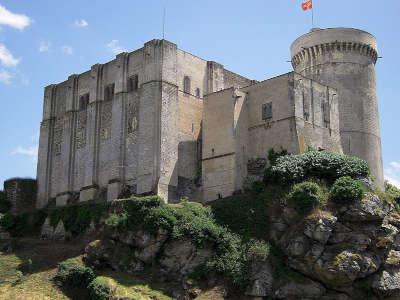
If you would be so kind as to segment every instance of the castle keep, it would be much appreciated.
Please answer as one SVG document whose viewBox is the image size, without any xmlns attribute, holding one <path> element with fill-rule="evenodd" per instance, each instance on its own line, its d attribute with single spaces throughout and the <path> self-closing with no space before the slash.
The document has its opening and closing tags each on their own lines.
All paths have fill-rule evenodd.
<svg viewBox="0 0 400 300">
<path fill-rule="evenodd" d="M 199 201 L 208 201 L 227 196 L 242 188 L 248 176 L 257 176 L 257 166 L 262 166 L 269 148 L 286 149 L 292 153 L 304 152 L 308 147 L 348 153 L 366 159 L 370 164 L 378 185 L 383 183 L 378 107 L 375 89 L 374 65 L 377 58 L 376 41 L 370 34 L 359 30 L 340 28 L 334 29 L 314 30 L 296 40 L 292 46 L 292 63 L 295 71 L 261 82 L 251 80 L 227 70 L 220 64 L 202 59 L 177 48 L 176 44 L 163 40 L 151 40 L 142 48 L 130 53 L 122 53 L 109 63 L 93 65 L 89 71 L 76 75 L 72 75 L 64 82 L 45 87 L 43 117 L 41 125 L 37 175 L 38 185 L 38 208 L 54 201 L 58 205 L 95 199 L 112 200 L 122 195 L 157 193 L 168 201 L 176 201 L 184 195 Z"/>
</svg>

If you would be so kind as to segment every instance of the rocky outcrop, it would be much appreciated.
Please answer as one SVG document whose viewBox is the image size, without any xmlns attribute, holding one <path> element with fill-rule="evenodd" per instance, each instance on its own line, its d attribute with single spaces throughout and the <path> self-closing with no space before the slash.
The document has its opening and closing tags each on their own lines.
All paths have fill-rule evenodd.
<svg viewBox="0 0 400 300">
<path fill-rule="evenodd" d="M 342 300 L 355 299 L 400 299 L 400 217 L 393 206 L 373 195 L 367 195 L 362 201 L 346 206 L 312 211 L 308 216 L 302 216 L 282 202 L 278 210 L 276 206 L 270 216 L 271 221 L 268 232 L 269 237 L 280 254 L 280 264 L 285 265 L 284 271 L 277 272 L 277 264 L 272 257 L 259 261 L 252 261 L 249 266 L 250 281 L 245 291 L 246 296 L 261 299 L 265 297 L 272 299 L 318 299 L 329 300 L 338 299 Z M 95 267 L 108 267 L 133 273 L 142 271 L 147 266 L 156 267 L 158 275 L 181 283 L 185 286 L 189 275 L 215 255 L 215 245 L 206 245 L 198 246 L 188 239 L 174 240 L 168 232 L 162 229 L 152 233 L 139 229 L 120 232 L 116 229 L 104 228 L 103 239 L 92 242 L 86 249 L 86 262 Z"/>
<path fill-rule="evenodd" d="M 314 211 L 305 218 L 300 218 L 293 212 L 284 207 L 278 218 L 272 218 L 272 225 L 270 229 L 271 238 L 285 254 L 289 267 L 312 282 L 299 284 L 294 282 L 283 283 L 273 294 L 276 299 L 320 299 L 360 299 L 366 295 L 366 290 L 377 299 L 400 299 L 400 219 L 393 206 L 370 194 L 361 201 L 338 209 L 333 208 L 329 211 Z"/>
</svg>

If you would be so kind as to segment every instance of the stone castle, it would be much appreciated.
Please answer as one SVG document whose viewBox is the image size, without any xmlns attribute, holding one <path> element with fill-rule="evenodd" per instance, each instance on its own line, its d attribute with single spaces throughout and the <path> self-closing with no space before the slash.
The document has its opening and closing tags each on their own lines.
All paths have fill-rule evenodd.
<svg viewBox="0 0 400 300">
<path fill-rule="evenodd" d="M 315 29 L 299 38 L 292 44 L 291 54 L 294 71 L 259 83 L 225 69 L 223 65 L 203 59 L 177 48 L 177 45 L 165 40 L 153 40 L 145 43 L 144 47 L 130 53 L 122 53 L 109 63 L 93 65 L 88 71 L 78 75 L 72 75 L 64 82 L 47 86 L 44 92 L 43 119 L 41 123 L 37 174 L 38 188 L 37 208 L 41 208 L 51 203 L 61 206 L 69 203 L 98 199 L 104 201 L 131 194 L 142 195 L 155 192 L 171 203 L 185 196 L 197 201 L 208 201 L 231 195 L 242 188 L 248 178 L 258 175 L 264 165 L 268 149 L 285 149 L 292 153 L 301 153 L 309 147 L 347 153 L 368 160 L 378 186 L 383 187 L 383 177 L 378 106 L 374 67 L 378 57 L 375 37 L 361 30 L 345 28 Z"/>
</svg>

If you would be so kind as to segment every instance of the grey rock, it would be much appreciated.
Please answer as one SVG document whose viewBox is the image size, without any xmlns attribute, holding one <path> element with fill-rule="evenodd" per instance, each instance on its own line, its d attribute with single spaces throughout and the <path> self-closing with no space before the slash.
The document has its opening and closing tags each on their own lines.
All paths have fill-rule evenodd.
<svg viewBox="0 0 400 300">
<path fill-rule="evenodd" d="M 52 238 L 55 240 L 64 240 L 66 235 L 66 233 L 63 221 L 61 219 L 54 230 Z"/>
<path fill-rule="evenodd" d="M 54 228 L 50 225 L 50 219 L 51 218 L 47 217 L 41 228 L 41 238 L 44 239 L 52 239 L 53 237 Z"/>
<path fill-rule="evenodd" d="M 304 234 L 308 237 L 323 244 L 325 244 L 328 240 L 332 233 L 334 224 L 336 223 L 337 219 L 335 216 L 328 215 L 323 217 L 322 217 L 315 220 L 307 220 L 305 225 Z"/>
<path fill-rule="evenodd" d="M 321 282 L 335 286 L 347 286 L 352 284 L 357 279 L 364 278 L 378 270 L 381 265 L 381 261 L 379 257 L 373 253 L 363 252 L 353 252 L 346 250 L 337 253 L 328 251 L 315 263 L 314 268 L 315 273 L 312 277 L 318 278 Z"/>
<path fill-rule="evenodd" d="M 391 296 L 395 295 L 400 297 L 400 269 L 395 269 L 397 270 L 387 271 L 389 270 L 384 270 L 379 274 L 375 276 L 374 277 L 372 284 L 372 288 L 373 288 L 375 292 L 382 296 Z"/>
<path fill-rule="evenodd" d="M 356 201 L 354 204 L 350 205 L 341 218 L 348 221 L 353 222 L 372 221 L 376 221 L 383 220 L 388 213 L 391 212 L 392 208 L 389 204 L 381 200 L 378 196 L 372 194 L 368 194 L 360 201 Z"/>
<path fill-rule="evenodd" d="M 309 282 L 303 283 L 289 282 L 289 283 L 281 287 L 275 292 L 274 297 L 276 299 L 320 299 L 325 294 L 326 290 L 322 285 L 316 282 L 312 281 L 307 281 Z"/>
<path fill-rule="evenodd" d="M 264 297 L 272 295 L 273 277 L 273 273 L 270 264 L 267 262 L 254 262 L 252 265 L 252 284 L 248 287 L 246 291 L 246 295 L 256 297 Z"/>
</svg>

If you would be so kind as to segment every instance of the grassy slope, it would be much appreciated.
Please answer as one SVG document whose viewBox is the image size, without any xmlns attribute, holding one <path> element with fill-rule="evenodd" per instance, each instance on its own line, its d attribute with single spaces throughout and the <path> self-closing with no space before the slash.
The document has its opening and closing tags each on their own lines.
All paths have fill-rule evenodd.
<svg viewBox="0 0 400 300">
<path fill-rule="evenodd" d="M 33 299 L 49 299 L 53 300 L 64 299 L 79 299 L 79 291 L 63 291 L 52 281 L 56 273 L 58 263 L 68 258 L 75 257 L 79 260 L 83 250 L 84 244 L 82 243 L 44 241 L 37 239 L 20 239 L 14 247 L 17 250 L 10 253 L 4 253 L 0 252 L 0 299 L 16 299 Z M 118 282 L 117 296 L 130 296 L 134 299 L 148 300 L 146 299 L 170 300 L 171 298 L 162 292 L 163 288 L 158 286 L 154 287 L 147 284 L 145 280 L 136 278 L 131 275 L 123 274 L 109 271 L 99 274 L 105 276 L 112 278 Z"/>
</svg>

